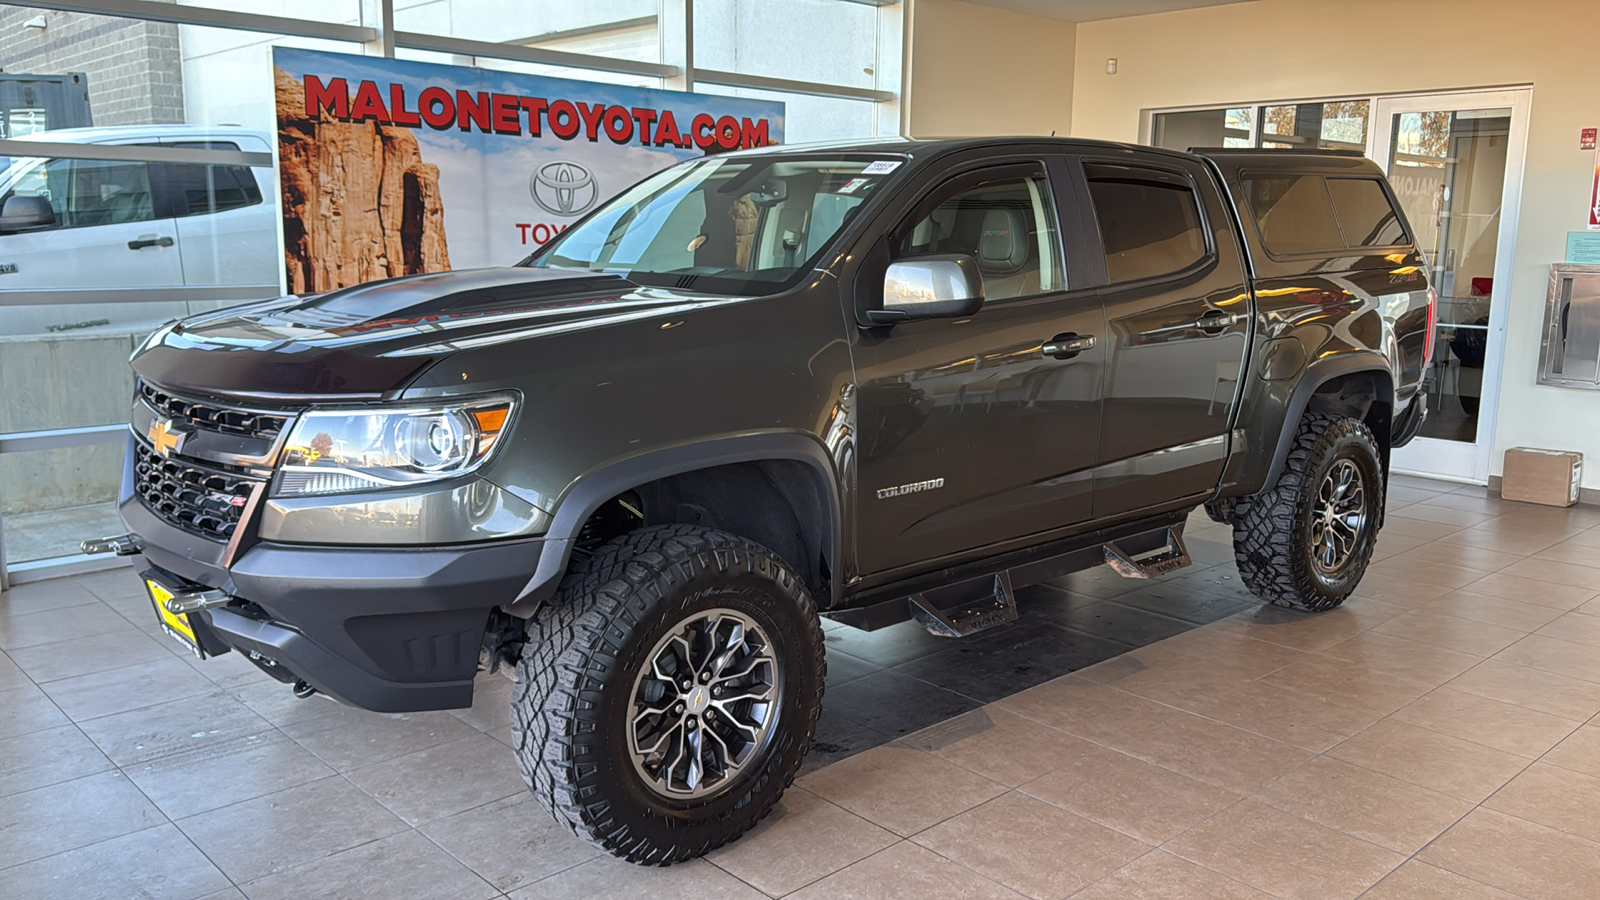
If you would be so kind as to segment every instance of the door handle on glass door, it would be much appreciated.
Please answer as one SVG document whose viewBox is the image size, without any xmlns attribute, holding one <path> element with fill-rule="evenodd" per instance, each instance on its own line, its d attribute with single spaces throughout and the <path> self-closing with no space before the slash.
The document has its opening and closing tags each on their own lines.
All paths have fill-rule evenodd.
<svg viewBox="0 0 1600 900">
<path fill-rule="evenodd" d="M 1230 313 L 1217 309 L 1210 309 L 1196 320 L 1195 326 L 1210 334 L 1217 334 L 1241 320 L 1244 314 Z"/>
<path fill-rule="evenodd" d="M 1045 356 L 1061 359 L 1070 359 L 1085 351 L 1093 349 L 1096 345 L 1096 338 L 1092 335 L 1080 335 L 1076 333 L 1065 333 L 1054 337 L 1049 341 L 1042 344 L 1041 353 Z"/>
<path fill-rule="evenodd" d="M 128 241 L 127 246 L 132 250 L 137 250 L 152 246 L 169 247 L 174 246 L 174 239 L 169 236 L 144 235 L 137 239 Z"/>
</svg>

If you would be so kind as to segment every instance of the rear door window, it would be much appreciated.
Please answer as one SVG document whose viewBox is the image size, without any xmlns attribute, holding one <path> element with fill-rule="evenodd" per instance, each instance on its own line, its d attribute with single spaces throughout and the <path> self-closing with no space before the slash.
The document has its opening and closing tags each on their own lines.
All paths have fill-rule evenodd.
<svg viewBox="0 0 1600 900">
<path fill-rule="evenodd" d="M 1244 178 L 1242 184 L 1248 206 L 1266 250 L 1275 254 L 1291 254 L 1342 250 L 1346 245 L 1321 175 L 1285 175 L 1281 176 L 1255 176 Z"/>
<path fill-rule="evenodd" d="M 1347 245 L 1353 247 L 1378 247 L 1404 244 L 1409 242 L 1400 218 L 1383 186 L 1376 178 L 1328 178 L 1326 183 Z"/>
<path fill-rule="evenodd" d="M 248 167 L 242 166 L 158 163 L 165 180 L 167 196 L 173 216 L 180 217 L 221 212 L 263 203 L 263 196 L 253 174 Z M 189 141 L 162 145 L 182 149 L 240 150 L 234 142 L 208 141 Z"/>
<path fill-rule="evenodd" d="M 1195 190 L 1187 178 L 1164 170 L 1114 165 L 1091 164 L 1084 166 L 1106 259 L 1110 283 L 1138 281 L 1177 273 L 1205 259 L 1209 253 L 1203 219 Z"/>
</svg>

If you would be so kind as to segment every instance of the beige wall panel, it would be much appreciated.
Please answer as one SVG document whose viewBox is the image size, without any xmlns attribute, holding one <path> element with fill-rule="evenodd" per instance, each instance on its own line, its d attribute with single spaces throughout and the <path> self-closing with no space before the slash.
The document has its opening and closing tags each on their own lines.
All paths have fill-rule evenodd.
<svg viewBox="0 0 1600 900">
<path fill-rule="evenodd" d="M 918 137 L 1068 133 L 1072 120 L 1074 53 L 1077 26 L 1073 23 L 953 0 L 913 0 L 908 72 L 909 134 Z"/>
</svg>

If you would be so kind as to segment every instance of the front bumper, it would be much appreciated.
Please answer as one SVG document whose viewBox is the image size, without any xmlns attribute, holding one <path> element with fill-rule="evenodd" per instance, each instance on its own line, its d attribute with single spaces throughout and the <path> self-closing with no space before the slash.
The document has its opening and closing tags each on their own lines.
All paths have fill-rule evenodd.
<svg viewBox="0 0 1600 900">
<path fill-rule="evenodd" d="M 470 707 L 479 654 L 490 612 L 518 597 L 536 567 L 544 542 L 538 538 L 442 547 L 313 547 L 258 541 L 237 549 L 231 565 L 224 565 L 225 545 L 189 534 L 162 521 L 125 489 L 119 508 L 125 523 L 145 544 L 137 564 L 145 572 L 156 568 L 166 581 L 223 590 L 238 602 L 189 614 L 198 638 L 210 653 L 232 648 L 257 655 L 334 698 L 375 711 L 400 712 Z"/>
</svg>

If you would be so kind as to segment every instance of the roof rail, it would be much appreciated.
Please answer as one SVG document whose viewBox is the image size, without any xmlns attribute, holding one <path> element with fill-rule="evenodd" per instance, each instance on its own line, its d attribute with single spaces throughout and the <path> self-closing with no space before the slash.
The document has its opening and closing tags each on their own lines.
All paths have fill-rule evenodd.
<svg viewBox="0 0 1600 900">
<path fill-rule="evenodd" d="M 1365 158 L 1364 151 L 1352 150 L 1308 148 L 1304 149 L 1296 148 L 1287 149 L 1277 148 L 1192 147 L 1187 152 L 1197 155 L 1253 153 L 1272 154 L 1301 154 L 1353 158 Z"/>
</svg>

